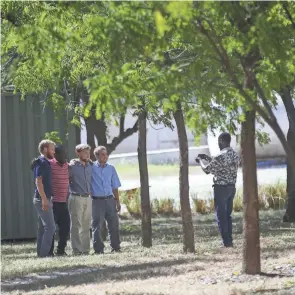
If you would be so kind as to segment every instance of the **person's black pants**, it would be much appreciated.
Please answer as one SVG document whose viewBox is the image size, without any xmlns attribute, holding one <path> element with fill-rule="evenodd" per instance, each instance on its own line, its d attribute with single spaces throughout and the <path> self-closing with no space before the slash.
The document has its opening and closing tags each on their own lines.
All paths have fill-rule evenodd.
<svg viewBox="0 0 295 295">
<path fill-rule="evenodd" d="M 61 255 L 65 253 L 65 249 L 66 247 L 70 229 L 70 219 L 67 202 L 65 203 L 53 202 L 53 211 L 55 222 L 59 229 L 59 237 L 58 241 L 57 254 Z M 52 246 L 49 254 L 53 254 L 54 248 L 54 239 L 53 237 Z"/>
<path fill-rule="evenodd" d="M 224 246 L 231 246 L 233 242 L 232 235 L 232 220 L 231 216 L 233 208 L 233 200 L 236 192 L 235 185 L 214 185 L 214 202 L 216 213 L 216 217 L 219 229 L 223 242 Z"/>
</svg>

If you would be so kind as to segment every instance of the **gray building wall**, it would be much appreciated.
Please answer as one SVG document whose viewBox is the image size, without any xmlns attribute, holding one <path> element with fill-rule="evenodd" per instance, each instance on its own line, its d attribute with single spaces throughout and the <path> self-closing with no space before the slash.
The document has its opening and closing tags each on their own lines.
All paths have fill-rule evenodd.
<svg viewBox="0 0 295 295">
<path fill-rule="evenodd" d="M 32 203 L 32 199 L 34 188 L 33 176 L 30 167 L 31 160 L 38 155 L 38 143 L 43 139 L 46 132 L 58 131 L 61 138 L 64 144 L 68 149 L 69 158 L 74 156 L 75 138 L 74 126 L 68 126 L 67 119 L 67 114 L 60 119 L 56 119 L 52 110 L 48 107 L 44 108 L 40 98 L 36 96 L 27 97 L 24 101 L 20 101 L 20 96 L 2 92 L 1 97 L 1 240 L 34 238 L 36 235 L 36 214 Z"/>
</svg>

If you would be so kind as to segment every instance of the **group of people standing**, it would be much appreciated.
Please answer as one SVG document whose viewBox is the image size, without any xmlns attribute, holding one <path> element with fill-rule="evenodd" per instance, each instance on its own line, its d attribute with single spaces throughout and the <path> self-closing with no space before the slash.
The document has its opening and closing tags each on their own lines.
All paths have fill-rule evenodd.
<svg viewBox="0 0 295 295">
<path fill-rule="evenodd" d="M 87 255 L 90 251 L 90 234 L 89 230 L 92 226 L 93 247 L 95 254 L 104 254 L 104 244 L 101 235 L 101 231 L 105 220 L 107 221 L 112 251 L 120 252 L 120 245 L 118 213 L 121 207 L 120 205 L 118 189 L 121 185 L 118 175 L 114 167 L 107 162 L 108 158 L 107 149 L 103 146 L 98 146 L 94 151 L 96 162 L 90 161 L 90 154 L 91 148 L 85 144 L 76 145 L 76 153 L 78 158 L 74 159 L 67 163 L 67 159 L 66 152 L 63 146 L 59 146 L 49 140 L 42 140 L 39 145 L 40 156 L 32 161 L 31 167 L 34 173 L 35 185 L 34 202 L 38 217 L 37 248 L 37 255 L 40 257 L 45 257 L 57 255 L 62 256 L 67 255 L 65 250 L 69 233 L 70 237 L 72 250 L 74 255 Z M 54 237 L 57 225 L 59 229 L 59 238 L 57 250 L 54 255 Z"/>
<path fill-rule="evenodd" d="M 65 250 L 69 231 L 73 255 L 85 255 L 90 253 L 90 235 L 89 230 L 92 222 L 92 231 L 94 254 L 104 254 L 104 244 L 101 236 L 101 232 L 105 220 L 107 221 L 112 251 L 120 252 L 120 245 L 118 213 L 121 209 L 118 190 L 121 184 L 115 168 L 107 163 L 108 155 L 105 146 L 99 146 L 94 151 L 96 162 L 90 161 L 90 147 L 84 143 L 75 147 L 78 158 L 67 163 L 65 149 L 61 146 L 56 146 L 52 141 L 44 140 L 39 143 L 40 157 L 32 161 L 36 188 L 34 196 L 34 203 L 38 216 L 37 253 L 39 257 L 54 256 L 54 236 L 57 224 L 59 228 L 59 240 L 56 255 L 66 255 Z M 233 247 L 232 226 L 232 221 L 231 217 L 236 189 L 235 187 L 240 159 L 236 152 L 230 147 L 231 137 L 229 133 L 223 132 L 218 139 L 220 154 L 213 158 L 204 154 L 199 154 L 196 160 L 206 174 L 213 173 L 214 201 L 218 226 L 223 242 L 223 247 Z"/>
</svg>

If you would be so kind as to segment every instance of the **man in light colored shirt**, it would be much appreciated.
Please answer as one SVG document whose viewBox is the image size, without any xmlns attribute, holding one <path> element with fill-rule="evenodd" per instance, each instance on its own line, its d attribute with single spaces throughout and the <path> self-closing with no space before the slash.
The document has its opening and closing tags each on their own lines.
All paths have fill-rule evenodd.
<svg viewBox="0 0 295 295">
<path fill-rule="evenodd" d="M 104 254 L 104 244 L 101 236 L 102 226 L 105 219 L 107 221 L 112 252 L 120 252 L 119 224 L 118 213 L 121 208 L 119 197 L 118 189 L 121 185 L 119 178 L 115 169 L 113 166 L 107 163 L 108 158 L 107 149 L 103 146 L 99 146 L 94 150 L 94 154 L 97 160 L 92 166 L 91 194 L 92 196 L 92 226 L 93 246 L 96 254 Z"/>
<path fill-rule="evenodd" d="M 214 176 L 213 180 L 214 184 L 214 202 L 218 226 L 223 240 L 223 245 L 226 247 L 233 247 L 232 230 L 232 220 L 231 216 L 233 207 L 233 201 L 236 191 L 235 185 L 237 177 L 237 173 L 240 161 L 238 154 L 230 147 L 231 137 L 229 133 L 224 132 L 218 137 L 218 142 L 220 150 L 220 154 L 213 158 L 203 154 L 199 154 L 196 160 L 206 174 L 212 173 Z M 208 165 L 202 161 L 205 160 L 209 162 Z"/>
<path fill-rule="evenodd" d="M 67 202 L 69 189 L 69 170 L 67 161 L 66 157 L 66 152 L 63 146 L 60 145 L 55 147 L 55 158 L 50 161 L 52 177 L 53 204 L 53 210 L 55 222 L 58 226 L 59 230 L 59 238 L 57 250 L 56 255 L 61 256 L 66 255 L 65 250 L 70 229 L 70 219 Z M 53 255 L 54 247 L 54 239 L 53 239 L 51 251 L 51 255 Z"/>
<path fill-rule="evenodd" d="M 90 161 L 90 147 L 85 144 L 76 145 L 76 152 L 78 156 L 78 159 L 72 160 L 69 165 L 69 179 L 70 183 L 69 188 L 70 193 L 69 200 L 69 208 L 71 223 L 70 233 L 72 250 L 74 255 L 82 255 L 89 254 L 90 248 L 90 238 L 89 229 L 91 221 L 91 210 L 92 204 L 90 196 L 91 179 L 92 169 Z"/>
</svg>

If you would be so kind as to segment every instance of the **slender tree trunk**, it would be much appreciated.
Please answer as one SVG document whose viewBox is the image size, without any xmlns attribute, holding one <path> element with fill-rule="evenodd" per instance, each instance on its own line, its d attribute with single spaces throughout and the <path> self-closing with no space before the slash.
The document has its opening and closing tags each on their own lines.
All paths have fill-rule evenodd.
<svg viewBox="0 0 295 295">
<path fill-rule="evenodd" d="M 289 159 L 287 159 L 287 196 L 286 211 L 284 215 L 283 220 L 285 222 L 295 222 L 295 176 Z M 289 129 L 287 135 L 287 141 L 289 145 L 295 154 L 295 135 L 293 130 L 292 129 L 291 125 L 290 124 Z"/>
<path fill-rule="evenodd" d="M 291 93 L 294 87 L 287 87 L 282 90 L 280 94 L 282 98 L 287 114 L 289 123 L 289 127 L 287 135 L 287 142 L 291 150 L 295 155 L 295 109 Z M 287 157 L 287 196 L 286 211 L 283 218 L 283 222 L 295 222 L 295 173 L 292 168 L 291 158 Z"/>
<path fill-rule="evenodd" d="M 146 125 L 146 121 L 147 115 L 145 111 L 142 111 L 139 115 L 139 120 L 138 151 L 138 157 L 140 177 L 141 191 L 140 189 L 141 195 L 141 200 L 142 222 L 142 246 L 147 247 L 152 247 L 152 236 L 151 215 L 151 211 L 149 189 L 149 180 L 147 160 L 146 135 L 147 137 Z"/>
<path fill-rule="evenodd" d="M 81 130 L 78 126 L 74 126 L 75 130 L 75 135 L 76 145 L 79 145 L 81 142 Z"/>
<path fill-rule="evenodd" d="M 94 113 L 93 113 L 86 119 L 85 120 L 87 136 L 87 144 L 91 146 L 91 159 L 95 161 L 95 158 L 93 152 L 96 147 L 95 141 L 95 137 L 97 139 L 98 145 L 107 146 L 107 127 L 104 118 L 97 120 Z"/>
<path fill-rule="evenodd" d="M 184 118 L 182 110 L 181 104 L 179 101 L 177 109 L 174 113 L 174 118 L 176 123 L 179 143 L 180 155 L 179 185 L 180 198 L 181 212 L 182 216 L 183 236 L 183 248 L 184 252 L 195 253 L 194 234 L 193 224 L 192 221 L 192 217 L 189 198 L 189 184 L 188 161 L 188 143 L 185 125 Z"/>
<path fill-rule="evenodd" d="M 96 146 L 95 144 L 94 131 L 94 127 L 93 120 L 92 116 L 90 117 L 85 119 L 86 130 L 87 138 L 87 143 L 91 148 L 91 159 L 94 160 L 94 156 L 93 152 Z"/>
<path fill-rule="evenodd" d="M 260 257 L 260 242 L 259 219 L 259 205 L 258 200 L 257 177 L 256 163 L 255 142 L 255 111 L 246 112 L 245 122 L 242 123 L 241 138 L 241 155 L 243 167 L 243 233 L 244 237 L 243 254 L 243 271 L 248 274 L 257 274 L 261 272 Z"/>
</svg>

